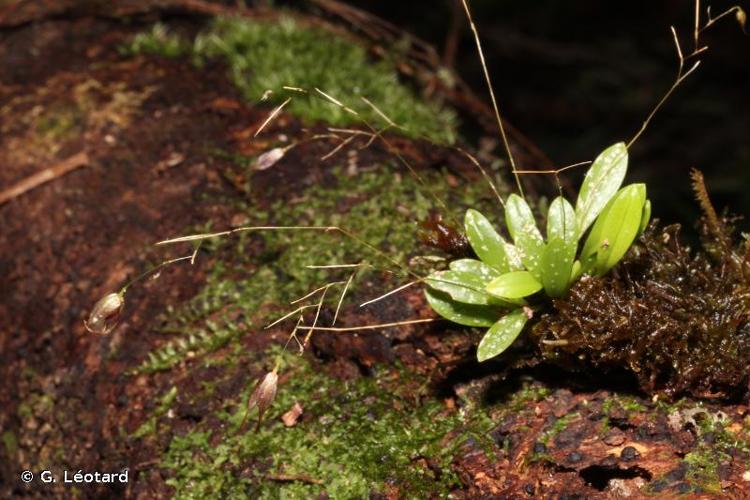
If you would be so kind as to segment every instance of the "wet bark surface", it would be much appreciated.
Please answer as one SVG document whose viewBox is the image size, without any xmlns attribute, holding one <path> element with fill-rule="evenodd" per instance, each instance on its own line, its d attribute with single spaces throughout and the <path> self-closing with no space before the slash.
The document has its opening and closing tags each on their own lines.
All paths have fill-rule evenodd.
<svg viewBox="0 0 750 500">
<path fill-rule="evenodd" d="M 211 152 L 220 149 L 255 156 L 269 144 L 249 139 L 270 110 L 242 102 L 220 66 L 197 69 L 188 62 L 143 56 L 125 57 L 116 49 L 140 27 L 94 17 L 32 19 L 30 14 L 0 32 L 0 179 L 3 187 L 83 151 L 88 155 L 87 165 L 0 205 L 0 267 L 5 283 L 0 289 L 0 372 L 6 387 L 0 394 L 0 422 L 4 446 L 0 447 L 0 491 L 3 495 L 60 496 L 70 493 L 66 485 L 23 484 L 18 476 L 22 470 L 131 470 L 127 485 L 89 485 L 79 491 L 83 496 L 167 497 L 175 492 L 158 463 L 172 436 L 185 434 L 199 422 L 222 427 L 213 414 L 258 376 L 257 369 L 228 372 L 210 398 L 179 399 L 166 429 L 149 441 L 129 437 L 146 421 L 158 396 L 171 386 L 196 395 L 203 382 L 214 380 L 221 369 L 186 359 L 170 372 L 131 374 L 162 339 L 167 306 L 179 306 L 199 292 L 209 269 L 228 254 L 210 254 L 192 266 L 175 266 L 129 293 L 123 323 L 108 337 L 87 333 L 83 321 L 92 303 L 165 256 L 151 244 L 211 221 L 215 229 L 242 222 L 234 206 L 249 197 L 262 208 L 280 199 L 291 202 L 303 187 L 329 183 L 331 164 L 319 160 L 332 146 L 314 143 L 297 148 L 271 169 L 252 174 L 252 189 L 247 190 L 247 172 Z M 488 440 L 458 439 L 458 429 L 443 439 L 456 447 L 449 467 L 461 482 L 450 486 L 455 497 L 641 497 L 646 495 L 745 496 L 750 491 L 745 464 L 748 458 L 748 406 L 685 400 L 670 405 L 636 392 L 633 382 L 610 374 L 564 372 L 542 365 L 511 370 L 509 357 L 479 367 L 473 360 L 475 336 L 463 329 L 441 322 L 354 335 L 317 334 L 309 357 L 321 372 L 335 380 L 367 379 L 376 370 L 402 366 L 419 375 L 417 399 L 438 400 L 448 415 L 474 405 L 490 406 Z M 364 313 L 353 305 L 342 310 L 341 321 L 361 324 L 433 317 L 418 288 Z M 444 164 L 457 179 L 477 175 L 456 152 L 393 136 L 397 149 L 425 170 Z M 284 330 L 249 327 L 239 342 L 245 352 L 259 352 L 284 339 Z M 303 126 L 291 116 L 281 116 L 268 133 L 300 137 Z M 387 150 L 374 146 L 360 152 L 360 163 L 375 165 L 391 161 Z M 373 494 L 396 498 L 416 494 L 398 482 L 373 487 Z M 438 478 L 440 474 L 427 457 L 414 456 L 412 461 Z M 370 297 L 386 291 L 384 278 L 360 293 Z M 278 476 L 270 480 L 309 481 Z"/>
</svg>

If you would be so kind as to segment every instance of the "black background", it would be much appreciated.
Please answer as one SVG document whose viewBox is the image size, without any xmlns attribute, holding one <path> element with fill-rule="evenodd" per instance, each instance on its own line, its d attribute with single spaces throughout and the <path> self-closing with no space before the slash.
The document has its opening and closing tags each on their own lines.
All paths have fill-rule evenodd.
<svg viewBox="0 0 750 500">
<path fill-rule="evenodd" d="M 558 0 L 510 1 L 476 0 L 470 3 L 482 40 L 503 114 L 560 166 L 593 158 L 601 149 L 614 142 L 632 137 L 657 101 L 675 80 L 677 57 L 669 26 L 676 26 L 685 54 L 693 47 L 694 4 L 691 0 L 635 1 Z M 632 149 L 629 181 L 647 181 L 655 217 L 691 226 L 699 210 L 692 197 L 688 174 L 692 166 L 703 171 L 717 209 L 728 207 L 734 213 L 750 216 L 750 197 L 745 195 L 750 183 L 750 103 L 748 97 L 750 70 L 750 36 L 745 36 L 733 16 L 725 17 L 702 35 L 702 42 L 711 48 L 702 58 L 701 68 L 680 87 Z M 349 3 L 376 14 L 429 41 L 442 51 L 454 15 L 453 0 L 393 2 L 356 0 Z M 458 10 L 462 27 L 455 68 L 482 96 L 486 96 L 480 65 L 462 10 Z M 711 3 L 714 16 L 735 4 L 719 1 Z M 747 219 L 739 224 L 742 229 L 750 228 Z M 703 16 L 708 2 L 702 1 Z M 740 4 L 748 12 L 750 5 Z"/>
</svg>

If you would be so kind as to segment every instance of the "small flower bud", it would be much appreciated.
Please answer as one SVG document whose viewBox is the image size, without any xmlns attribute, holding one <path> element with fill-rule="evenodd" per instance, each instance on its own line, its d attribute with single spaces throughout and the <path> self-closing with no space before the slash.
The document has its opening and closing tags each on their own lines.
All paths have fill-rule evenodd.
<svg viewBox="0 0 750 500">
<path fill-rule="evenodd" d="M 274 371 L 268 373 L 256 387 L 253 392 L 248 402 L 248 414 L 256 405 L 258 408 L 258 423 L 256 429 L 257 430 L 260 426 L 264 412 L 270 407 L 276 395 L 278 382 L 278 375 L 275 369 Z"/>
<path fill-rule="evenodd" d="M 746 12 L 742 9 L 738 7 L 735 13 L 736 19 L 740 26 L 743 31 L 744 32 L 746 31 L 745 30 L 747 18 Z"/>
<path fill-rule="evenodd" d="M 89 316 L 88 320 L 84 320 L 85 328 L 90 332 L 98 334 L 108 334 L 118 323 L 124 304 L 124 298 L 122 294 L 118 293 L 110 293 L 99 300 L 93 308 Z"/>
<path fill-rule="evenodd" d="M 260 171 L 265 170 L 271 167 L 276 163 L 283 158 L 288 148 L 277 147 L 266 152 L 260 155 L 257 160 L 255 165 L 255 169 Z"/>
<path fill-rule="evenodd" d="M 534 314 L 534 310 L 526 306 L 524 306 L 523 309 L 523 311 L 527 319 L 531 320 L 533 318 Z"/>
</svg>

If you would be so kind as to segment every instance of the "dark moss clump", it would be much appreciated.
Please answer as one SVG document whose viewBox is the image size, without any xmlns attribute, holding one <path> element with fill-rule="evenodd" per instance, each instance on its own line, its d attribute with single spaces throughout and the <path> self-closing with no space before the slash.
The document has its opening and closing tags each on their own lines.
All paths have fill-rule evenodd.
<svg viewBox="0 0 750 500">
<path fill-rule="evenodd" d="M 603 369 L 624 368 L 634 373 L 642 389 L 650 393 L 657 392 L 673 397 L 681 393 L 701 397 L 735 397 L 747 394 L 750 372 L 746 367 L 750 354 L 750 292 L 744 263 L 745 245 L 728 247 L 725 243 L 731 239 L 726 220 L 721 221 L 722 238 L 717 237 L 717 224 L 708 217 L 700 225 L 704 251 L 694 253 L 680 241 L 679 226 L 675 225 L 659 230 L 653 225 L 614 273 L 601 278 L 585 278 L 575 284 L 566 298 L 554 301 L 554 311 L 544 315 L 532 332 L 543 358 L 564 365 L 579 365 L 583 361 Z"/>
</svg>

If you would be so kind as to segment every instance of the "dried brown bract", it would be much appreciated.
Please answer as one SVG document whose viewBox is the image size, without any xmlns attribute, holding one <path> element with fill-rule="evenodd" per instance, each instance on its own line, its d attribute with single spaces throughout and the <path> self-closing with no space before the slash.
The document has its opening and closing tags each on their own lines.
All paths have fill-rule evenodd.
<svg viewBox="0 0 750 500">
<path fill-rule="evenodd" d="M 286 427 L 292 427 L 296 425 L 299 419 L 303 412 L 303 407 L 298 403 L 300 402 L 295 402 L 291 409 L 284 413 L 281 418 L 283 423 Z"/>
<path fill-rule="evenodd" d="M 586 362 L 603 369 L 625 368 L 635 375 L 642 389 L 672 397 L 682 394 L 725 398 L 747 395 L 750 376 L 746 361 L 750 358 L 750 288 L 733 263 L 736 256 L 746 253 L 745 243 L 738 244 L 727 250 L 716 241 L 716 222 L 703 219 L 699 225 L 705 248 L 713 243 L 712 251 L 693 252 L 680 241 L 679 226 L 675 225 L 659 230 L 653 225 L 633 248 L 615 273 L 604 277 L 581 279 L 566 298 L 554 301 L 554 311 L 544 315 L 532 332 L 543 358 L 559 364 L 574 366 Z M 722 219 L 720 227 L 729 228 L 728 219 Z M 731 242 L 728 228 L 724 238 Z"/>
<path fill-rule="evenodd" d="M 440 249 L 449 254 L 456 257 L 465 257 L 471 254 L 470 247 L 465 235 L 453 225 L 445 221 L 440 213 L 431 212 L 428 218 L 420 223 L 419 239 L 425 244 Z"/>
</svg>

